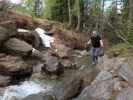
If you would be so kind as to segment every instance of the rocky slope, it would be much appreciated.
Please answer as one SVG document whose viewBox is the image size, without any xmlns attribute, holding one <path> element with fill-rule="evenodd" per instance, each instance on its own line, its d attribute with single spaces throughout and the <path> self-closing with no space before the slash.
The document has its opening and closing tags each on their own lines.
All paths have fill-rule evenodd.
<svg viewBox="0 0 133 100">
<path fill-rule="evenodd" d="M 64 71 L 64 67 L 72 66 L 76 65 L 69 59 L 73 59 L 73 57 L 71 56 L 73 49 L 77 48 L 81 48 L 86 47 L 83 45 L 84 43 L 81 38 L 79 38 L 79 36 L 74 33 L 72 35 L 72 32 L 65 29 L 60 25 L 54 22 L 46 21 L 48 20 L 37 19 L 33 19 L 31 16 L 22 14 L 22 13 L 10 9 L 9 10 L 5 1 L 0 1 L 1 7 L 6 7 L 0 11 L 1 14 L 0 21 L 0 68 L 1 80 L 0 85 L 3 86 L 9 85 L 13 81 L 15 81 L 11 79 L 17 79 L 25 77 L 23 76 L 31 75 L 34 71 L 34 65 L 41 63 L 41 66 L 40 71 L 44 72 L 48 74 L 52 74 L 59 75 L 63 73 Z M 55 39 L 51 49 L 45 50 L 45 48 L 42 48 L 42 44 L 40 40 L 40 38 L 36 32 L 34 30 L 38 27 L 39 27 L 53 34 L 53 36 Z M 29 30 L 31 32 L 18 32 L 19 27 L 20 28 L 21 28 Z M 3 78 L 5 75 L 5 79 Z M 77 40 L 81 39 L 80 41 Z"/>
<path fill-rule="evenodd" d="M 76 34 L 74 32 L 66 30 L 63 26 L 58 23 L 50 22 L 46 20 L 38 19 L 34 19 L 30 16 L 17 12 L 13 10 L 4 9 L 0 11 L 1 15 L 0 20 L 0 76 L 0 92 L 3 96 L 4 87 L 14 84 L 18 84 L 19 81 L 25 81 L 22 79 L 26 79 L 32 81 L 36 81 L 42 83 L 42 85 L 48 84 L 52 87 L 51 91 L 48 91 L 44 93 L 29 95 L 21 99 L 22 100 L 132 100 L 133 84 L 133 68 L 132 59 L 128 59 L 120 57 L 116 54 L 115 57 L 110 58 L 106 55 L 102 58 L 99 59 L 99 64 L 96 66 L 92 66 L 90 63 L 89 53 L 86 50 L 82 51 L 80 50 L 86 48 L 85 43 L 87 39 L 84 36 Z M 37 26 L 53 34 L 55 40 L 50 49 L 43 48 L 39 37 L 34 30 Z M 18 28 L 22 28 L 30 30 L 30 32 L 26 32 L 22 33 L 17 31 Z M 19 97 L 12 96 L 10 100 L 20 100 Z M 2 13 L 6 11 L 6 14 Z M 33 50 L 34 47 L 37 50 Z"/>
</svg>

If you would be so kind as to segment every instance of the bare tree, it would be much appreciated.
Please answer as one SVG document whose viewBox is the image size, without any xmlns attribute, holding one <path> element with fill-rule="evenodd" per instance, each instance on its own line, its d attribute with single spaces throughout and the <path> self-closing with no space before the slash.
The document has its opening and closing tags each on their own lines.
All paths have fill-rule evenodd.
<svg viewBox="0 0 133 100">
<path fill-rule="evenodd" d="M 69 25 L 70 27 L 72 23 L 72 19 L 71 6 L 71 0 L 68 0 L 68 5 L 69 17 Z"/>
<path fill-rule="evenodd" d="M 77 9 L 77 25 L 76 30 L 79 31 L 80 29 L 81 23 L 81 19 L 80 6 L 80 0 L 75 1 L 78 3 L 76 3 Z"/>
<path fill-rule="evenodd" d="M 129 0 L 129 16 L 128 25 L 129 23 L 128 32 L 130 33 L 132 29 L 132 23 L 133 25 L 132 19 L 133 21 L 133 0 Z"/>
<path fill-rule="evenodd" d="M 35 15 L 37 16 L 41 16 L 42 15 L 43 7 L 43 0 L 35 0 Z"/>
</svg>

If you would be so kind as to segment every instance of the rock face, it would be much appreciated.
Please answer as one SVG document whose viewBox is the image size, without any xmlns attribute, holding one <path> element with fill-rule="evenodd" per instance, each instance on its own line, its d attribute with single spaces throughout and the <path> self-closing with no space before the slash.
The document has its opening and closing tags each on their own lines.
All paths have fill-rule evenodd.
<svg viewBox="0 0 133 100">
<path fill-rule="evenodd" d="M 21 40 L 23 40 L 30 44 L 31 45 L 36 48 L 40 48 L 39 47 L 41 43 L 40 40 L 41 42 L 41 40 L 37 33 L 35 32 L 18 32 L 16 35 L 17 38 Z"/>
<path fill-rule="evenodd" d="M 33 95 L 31 95 L 21 100 L 54 100 L 52 96 L 48 95 L 44 95 L 38 94 L 39 95 L 35 94 Z"/>
<path fill-rule="evenodd" d="M 60 83 L 62 84 L 58 84 L 55 88 L 53 92 L 53 96 L 54 94 L 57 99 L 58 100 L 69 100 L 78 94 L 81 90 L 80 91 L 82 83 L 81 79 L 80 79 L 77 77 L 72 76 L 74 77 L 69 78 L 71 77 L 67 78 L 66 78 Z"/>
<path fill-rule="evenodd" d="M 58 58 L 53 56 L 49 53 L 46 53 L 44 56 L 46 62 L 45 63 L 43 67 L 42 68 L 42 72 L 44 72 L 48 74 L 54 74 L 59 75 L 63 73 L 64 71 L 63 65 L 61 64 Z"/>
<path fill-rule="evenodd" d="M 124 89 L 118 94 L 118 97 L 117 95 L 116 100 L 133 100 L 133 87 L 129 87 Z"/>
<path fill-rule="evenodd" d="M 128 61 L 128 62 L 122 64 L 120 70 L 119 69 L 119 74 L 122 78 L 131 83 L 133 80 L 133 65 L 132 61 Z"/>
<path fill-rule="evenodd" d="M 17 57 L 9 56 L 5 56 L 4 58 L 0 58 L 0 74 L 12 76 L 16 76 L 23 75 L 21 76 L 28 74 L 30 74 L 32 71 L 32 66 L 29 65 L 24 62 L 21 58 Z"/>
<path fill-rule="evenodd" d="M 114 85 L 114 80 L 113 82 L 112 75 L 110 73 L 105 71 L 106 72 L 101 72 L 92 83 L 92 84 L 84 89 L 77 99 L 73 99 L 76 100 L 109 100 L 112 94 Z"/>
<path fill-rule="evenodd" d="M 20 55 L 25 56 L 30 52 L 31 52 L 33 47 L 25 42 L 20 40 L 16 38 L 12 38 L 8 40 L 4 45 L 8 53 L 15 55 Z"/>
</svg>

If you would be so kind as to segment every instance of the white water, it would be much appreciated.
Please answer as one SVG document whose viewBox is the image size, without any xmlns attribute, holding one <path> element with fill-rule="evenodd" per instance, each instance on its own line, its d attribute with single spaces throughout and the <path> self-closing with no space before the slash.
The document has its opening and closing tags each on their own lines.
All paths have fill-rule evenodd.
<svg viewBox="0 0 133 100">
<path fill-rule="evenodd" d="M 42 92 L 45 93 L 51 90 L 52 89 L 49 85 L 45 85 L 41 86 L 41 85 L 32 81 L 26 81 L 24 82 L 20 85 L 9 86 L 6 90 L 4 94 L 4 95 L 1 100 L 10 100 L 15 97 L 16 98 L 23 99 L 23 98 L 28 96 L 32 94 L 37 94 Z"/>
<path fill-rule="evenodd" d="M 43 44 L 45 47 L 49 47 L 50 48 L 51 47 L 51 43 L 55 42 L 54 41 L 54 38 L 45 34 L 46 32 L 46 31 L 40 28 L 36 28 L 35 31 L 37 32 L 41 39 Z"/>
<path fill-rule="evenodd" d="M 11 3 L 16 4 L 21 4 L 22 2 L 22 0 L 9 0 Z"/>
</svg>

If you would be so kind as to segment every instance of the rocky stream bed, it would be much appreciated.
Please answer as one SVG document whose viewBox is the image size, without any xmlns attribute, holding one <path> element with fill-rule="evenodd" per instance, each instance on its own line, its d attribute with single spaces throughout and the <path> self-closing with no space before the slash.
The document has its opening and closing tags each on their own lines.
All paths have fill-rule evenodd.
<svg viewBox="0 0 133 100">
<path fill-rule="evenodd" d="M 67 30 L 61 29 L 58 25 L 54 23 L 50 23 L 49 21 L 38 19 L 34 19 L 30 16 L 24 15 L 19 13 L 12 10 L 3 9 L 4 5 L 3 1 L 0 1 L 0 46 L 0 96 L 1 96 L 0 100 L 132 100 L 133 94 L 133 64 L 132 59 L 125 59 L 127 58 L 117 56 L 110 58 L 106 55 L 99 59 L 99 64 L 96 66 L 91 65 L 91 60 L 89 54 L 89 52 L 85 50 L 85 46 L 84 45 L 85 41 L 82 41 L 82 38 L 76 35 L 72 36 L 73 32 Z M 34 30 L 39 27 L 51 33 L 55 40 L 51 48 L 46 48 L 42 46 L 42 42 L 40 38 Z M 31 31 L 28 32 L 17 32 L 18 28 L 26 29 Z M 6 11 L 8 13 L 2 13 Z"/>
</svg>

